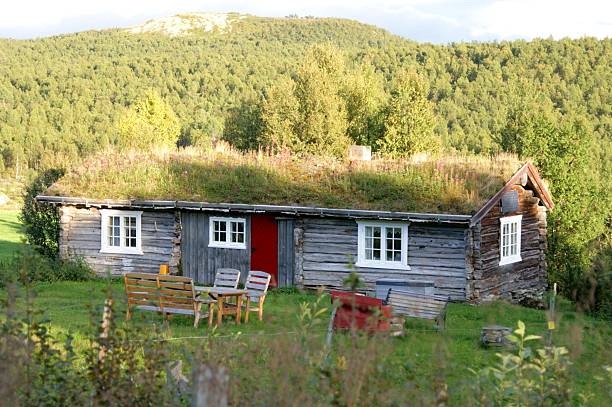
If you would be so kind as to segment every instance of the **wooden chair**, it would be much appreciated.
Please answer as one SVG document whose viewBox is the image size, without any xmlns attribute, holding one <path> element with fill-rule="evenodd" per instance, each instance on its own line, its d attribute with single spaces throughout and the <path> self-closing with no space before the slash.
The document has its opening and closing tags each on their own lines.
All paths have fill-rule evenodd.
<svg viewBox="0 0 612 407">
<path fill-rule="evenodd" d="M 246 279 L 245 288 L 249 292 L 244 296 L 246 300 L 245 305 L 245 322 L 248 322 L 250 311 L 257 311 L 260 322 L 263 318 L 263 307 L 268 288 L 271 280 L 271 275 L 265 272 L 259 271 L 250 271 Z M 251 307 L 250 302 L 255 302 L 257 306 Z"/>
<path fill-rule="evenodd" d="M 237 288 L 239 282 L 240 276 L 240 271 L 236 269 L 226 268 L 221 268 L 217 270 L 213 286 L 216 287 Z"/>
<path fill-rule="evenodd" d="M 200 318 L 208 316 L 209 327 L 212 323 L 213 310 L 216 300 L 208 298 L 200 299 L 196 295 L 192 278 L 167 275 L 162 275 L 142 273 L 126 273 L 124 277 L 126 293 L 128 300 L 127 320 L 131 319 L 132 308 L 162 313 L 166 319 L 173 314 L 194 315 L 194 327 L 198 327 Z M 202 313 L 202 305 L 209 305 L 208 313 Z"/>
<path fill-rule="evenodd" d="M 212 325 L 213 312 L 216 301 L 210 298 L 199 298 L 196 295 L 192 278 L 167 275 L 158 275 L 159 300 L 161 311 L 166 319 L 171 314 L 194 315 L 194 327 L 197 327 L 201 317 L 208 317 L 208 325 Z M 202 305 L 208 305 L 208 312 L 202 313 Z"/>
<path fill-rule="evenodd" d="M 399 289 L 391 288 L 388 293 L 387 300 L 387 304 L 392 305 L 392 314 L 397 315 L 425 319 L 435 320 L 437 328 L 445 328 L 446 308 L 449 301 L 448 297 L 436 295 L 431 295 L 416 293 Z"/>
</svg>

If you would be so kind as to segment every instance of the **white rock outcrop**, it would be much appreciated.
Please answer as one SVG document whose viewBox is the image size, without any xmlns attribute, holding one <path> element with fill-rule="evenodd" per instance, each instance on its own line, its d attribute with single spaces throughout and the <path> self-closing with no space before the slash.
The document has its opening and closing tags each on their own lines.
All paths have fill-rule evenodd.
<svg viewBox="0 0 612 407">
<path fill-rule="evenodd" d="M 188 35 L 193 30 L 199 30 L 207 32 L 218 29 L 222 32 L 228 31 L 231 27 L 231 18 L 243 18 L 240 15 L 224 13 L 188 13 L 173 16 L 150 20 L 142 24 L 128 28 L 126 31 L 137 34 L 140 33 L 148 33 L 153 32 L 166 34 L 170 36 L 181 36 Z"/>
</svg>

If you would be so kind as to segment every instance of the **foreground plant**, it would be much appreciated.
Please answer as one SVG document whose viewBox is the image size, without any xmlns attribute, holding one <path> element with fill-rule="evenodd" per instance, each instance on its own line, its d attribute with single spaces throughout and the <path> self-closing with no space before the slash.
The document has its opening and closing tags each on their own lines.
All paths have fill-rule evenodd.
<svg viewBox="0 0 612 407">
<path fill-rule="evenodd" d="M 527 335 L 525 324 L 519 320 L 513 334 L 506 336 L 516 347 L 515 353 L 497 353 L 499 360 L 497 364 L 483 369 L 475 373 L 478 379 L 476 390 L 477 400 L 480 405 L 503 406 L 549 406 L 570 405 L 572 401 L 572 384 L 568 369 L 571 365 L 566 348 L 553 346 L 534 350 L 527 344 L 543 339 L 536 335 Z"/>
</svg>

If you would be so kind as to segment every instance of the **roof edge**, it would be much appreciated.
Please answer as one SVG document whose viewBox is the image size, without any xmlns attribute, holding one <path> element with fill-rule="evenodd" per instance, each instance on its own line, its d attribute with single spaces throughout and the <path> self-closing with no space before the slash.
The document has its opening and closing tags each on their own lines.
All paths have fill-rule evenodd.
<svg viewBox="0 0 612 407">
<path fill-rule="evenodd" d="M 531 161 L 527 161 L 494 196 L 485 203 L 470 220 L 470 226 L 472 226 L 479 222 L 492 208 L 501 198 L 503 194 L 509 190 L 522 176 L 527 175 L 531 181 L 538 195 L 546 207 L 550 210 L 554 209 L 554 204 L 552 200 L 552 197 L 538 171 Z"/>
<path fill-rule="evenodd" d="M 160 210 L 177 209 L 200 211 L 236 211 L 256 213 L 269 212 L 277 212 L 288 215 L 305 215 L 325 217 L 336 217 L 362 219 L 401 220 L 408 220 L 416 222 L 451 223 L 468 224 L 473 215 L 462 215 L 427 213 L 401 212 L 351 209 L 343 209 L 319 207 L 271 205 L 253 205 L 229 203 L 216 203 L 185 201 L 147 200 L 100 200 L 76 197 L 37 195 L 36 201 L 60 205 L 70 205 L 90 207 L 123 208 L 134 208 Z"/>
</svg>

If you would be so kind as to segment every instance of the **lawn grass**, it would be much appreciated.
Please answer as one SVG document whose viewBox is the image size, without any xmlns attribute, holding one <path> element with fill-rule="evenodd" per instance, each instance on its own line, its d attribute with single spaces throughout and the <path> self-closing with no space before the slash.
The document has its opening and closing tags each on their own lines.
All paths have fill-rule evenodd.
<svg viewBox="0 0 612 407">
<path fill-rule="evenodd" d="M 416 378 L 425 383 L 433 383 L 442 373 L 448 383 L 451 400 L 460 401 L 461 389 L 473 382 L 473 376 L 468 369 L 480 369 L 497 360 L 496 350 L 480 348 L 478 341 L 481 327 L 495 323 L 515 328 L 517 320 L 525 322 L 529 334 L 545 335 L 546 314 L 542 311 L 499 302 L 480 306 L 449 304 L 446 330 L 438 333 L 428 321 L 408 320 L 406 337 L 390 339 L 399 383 Z M 75 345 L 81 347 L 89 329 L 93 329 L 91 314 L 100 316 L 106 288 L 110 287 L 118 305 L 119 320 L 123 321 L 125 308 L 122 282 L 91 281 L 87 282 L 59 282 L 51 284 L 38 284 L 32 289 L 35 304 L 51 322 L 51 331 L 61 336 L 69 332 L 75 336 Z M 572 374 L 576 383 L 576 391 L 593 393 L 592 405 L 604 405 L 609 396 L 595 377 L 603 375 L 602 365 L 612 365 L 612 354 L 609 350 L 612 326 L 604 321 L 593 319 L 572 310 L 569 304 L 561 302 L 558 318 L 558 328 L 553 337 L 555 345 L 567 346 L 573 361 Z M 297 292 L 287 293 L 273 291 L 266 300 L 264 322 L 254 319 L 238 326 L 230 318 L 213 332 L 222 347 L 228 336 L 240 333 L 242 338 L 257 337 L 271 345 L 276 335 L 291 335 L 298 327 L 297 316 L 301 302 L 312 303 L 318 298 L 313 294 Z M 192 354 L 205 343 L 204 337 L 212 334 L 205 322 L 198 328 L 193 328 L 191 318 L 176 316 L 169 322 L 167 336 L 176 339 L 168 343 L 178 355 Z M 137 311 L 131 323 L 150 330 L 153 325 L 162 326 L 163 320 L 154 313 Z M 307 333 L 322 344 L 325 339 L 327 316 L 317 325 Z M 336 340 L 347 340 L 347 335 L 337 334 Z M 6 297 L 6 291 L 0 291 L 0 297 Z M 330 302 L 326 298 L 323 303 L 328 306 Z"/>
<path fill-rule="evenodd" d="M 7 258 L 13 254 L 23 245 L 22 240 L 23 236 L 22 227 L 18 219 L 19 210 L 0 210 L 0 261 Z"/>
</svg>

